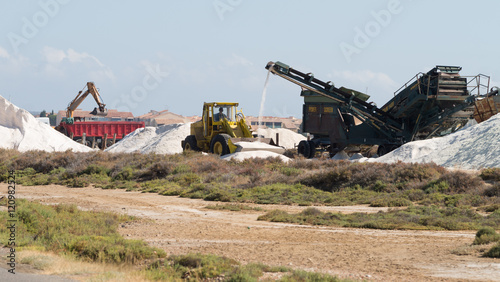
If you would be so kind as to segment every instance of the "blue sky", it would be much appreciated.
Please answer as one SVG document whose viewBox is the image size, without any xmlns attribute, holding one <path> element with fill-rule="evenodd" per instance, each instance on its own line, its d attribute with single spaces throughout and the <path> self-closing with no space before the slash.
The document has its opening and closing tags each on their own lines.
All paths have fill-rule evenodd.
<svg viewBox="0 0 500 282">
<path fill-rule="evenodd" d="M 0 94 L 18 106 L 31 111 L 50 110 L 63 110 L 88 81 L 94 81 L 108 107 L 131 111 L 136 116 L 152 110 L 167 110 L 184 115 L 200 115 L 202 103 L 213 101 L 239 102 L 246 115 L 258 115 L 266 74 L 265 66 L 268 61 L 281 61 L 303 72 L 313 72 L 317 78 L 368 93 L 373 101 L 381 106 L 392 97 L 394 91 L 418 72 L 424 72 L 436 65 L 458 65 L 463 67 L 462 75 L 486 74 L 492 77 L 492 84 L 499 86 L 500 78 L 498 22 L 499 1 L 423 1 L 400 0 L 363 1 L 225 0 L 159 1 L 109 1 L 41 0 L 37 1 L 2 1 L 0 12 Z M 274 75 L 270 80 L 264 111 L 265 115 L 301 117 L 302 103 L 299 87 Z M 91 111 L 96 105 L 90 97 L 80 107 Z"/>
</svg>

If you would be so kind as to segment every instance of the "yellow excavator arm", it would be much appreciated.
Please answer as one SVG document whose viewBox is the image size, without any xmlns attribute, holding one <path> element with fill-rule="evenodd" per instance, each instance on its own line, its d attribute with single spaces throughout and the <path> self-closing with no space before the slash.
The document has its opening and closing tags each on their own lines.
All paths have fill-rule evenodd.
<svg viewBox="0 0 500 282">
<path fill-rule="evenodd" d="M 67 108 L 67 112 L 66 114 L 67 118 L 73 118 L 73 114 L 76 109 L 90 93 L 92 95 L 98 106 L 90 113 L 94 115 L 105 116 L 107 115 L 107 111 L 99 93 L 93 82 L 87 82 L 87 89 L 84 93 L 82 89 L 78 94 L 73 101 L 71 101 Z"/>
</svg>

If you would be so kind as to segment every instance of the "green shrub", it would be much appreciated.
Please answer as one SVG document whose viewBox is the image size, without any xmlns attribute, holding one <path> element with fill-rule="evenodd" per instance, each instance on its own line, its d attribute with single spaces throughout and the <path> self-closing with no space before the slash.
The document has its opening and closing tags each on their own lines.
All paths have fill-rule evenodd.
<svg viewBox="0 0 500 282">
<path fill-rule="evenodd" d="M 283 166 L 284 167 L 280 167 L 279 171 L 284 175 L 289 176 L 296 176 L 301 174 L 302 172 L 301 170 L 293 167 Z"/>
<path fill-rule="evenodd" d="M 190 254 L 185 255 L 170 256 L 165 262 L 155 262 L 148 267 L 148 271 L 156 271 L 157 276 L 159 271 L 165 273 L 166 280 L 183 279 L 187 279 L 195 281 L 218 277 L 223 274 L 229 274 L 234 268 L 239 266 L 238 262 L 229 258 L 214 256 L 216 255 Z"/>
<path fill-rule="evenodd" d="M 480 175 L 479 175 L 483 180 L 487 180 L 500 181 L 500 168 L 488 168 L 482 170 Z"/>
<path fill-rule="evenodd" d="M 269 212 L 264 215 L 258 217 L 258 220 L 264 220 L 274 222 L 290 222 L 291 218 L 291 217 L 287 212 L 280 210 L 274 210 L 270 212 Z"/>
<path fill-rule="evenodd" d="M 439 180 L 433 181 L 428 184 L 424 191 L 429 194 L 434 193 L 445 193 L 449 191 L 450 189 L 448 182 L 440 179 Z"/>
<path fill-rule="evenodd" d="M 500 258 L 500 243 L 499 243 L 493 247 L 484 254 L 485 257 L 498 258 Z"/>
<path fill-rule="evenodd" d="M 489 244 L 489 243 L 493 242 L 500 241 L 500 234 L 497 234 L 495 230 L 490 227 L 486 227 L 481 229 L 476 233 L 475 241 L 474 239 L 473 245 Z"/>
<path fill-rule="evenodd" d="M 441 176 L 438 181 L 445 181 L 449 186 L 449 191 L 452 193 L 463 193 L 472 191 L 480 189 L 484 184 L 478 176 L 467 173 L 465 173 L 458 171 L 448 171 Z"/>
<path fill-rule="evenodd" d="M 148 180 L 161 179 L 166 177 L 171 174 L 175 163 L 172 162 L 168 160 L 160 160 L 158 161 L 153 163 L 149 165 L 145 168 L 139 171 L 137 177 L 140 179 L 144 180 Z"/>
<path fill-rule="evenodd" d="M 132 180 L 132 179 L 134 176 L 134 169 L 130 166 L 125 166 L 118 172 L 116 174 L 113 178 L 113 180 L 123 180 L 127 181 Z"/>
<path fill-rule="evenodd" d="M 208 209 L 219 210 L 225 210 L 234 211 L 249 210 L 262 211 L 263 209 L 259 207 L 251 207 L 246 205 L 240 204 L 218 204 L 214 205 L 211 205 L 204 207 Z"/>
<path fill-rule="evenodd" d="M 302 211 L 300 214 L 306 216 L 317 216 L 323 214 L 319 209 L 311 207 L 312 208 L 308 208 Z"/>
<path fill-rule="evenodd" d="M 121 263 L 125 262 L 130 263 L 136 263 L 145 259 L 160 257 L 165 256 L 165 251 L 158 249 L 154 249 L 148 246 L 144 241 L 136 240 L 127 240 L 117 234 L 105 236 L 80 236 L 74 237 L 72 241 L 66 246 L 67 250 L 80 258 L 95 262 L 102 262 Z"/>
<path fill-rule="evenodd" d="M 500 210 L 500 204 L 492 204 L 494 205 L 489 205 L 482 208 L 485 212 L 494 212 Z"/>
<path fill-rule="evenodd" d="M 172 174 L 180 174 L 192 172 L 191 167 L 189 165 L 185 164 L 180 164 L 176 166 L 172 172 Z"/>
<path fill-rule="evenodd" d="M 290 274 L 283 277 L 280 281 L 286 282 L 305 281 L 326 282 L 335 282 L 344 281 L 337 277 L 331 276 L 327 274 L 311 272 L 308 272 L 300 270 L 295 270 Z"/>
<path fill-rule="evenodd" d="M 404 210 L 390 210 L 387 212 L 380 212 L 372 214 L 360 213 L 347 214 L 335 213 L 324 213 L 318 210 L 310 209 L 306 213 L 288 214 L 287 212 L 276 210 L 269 212 L 264 215 L 257 219 L 275 222 L 282 222 L 317 225 L 317 224 L 349 227 L 387 229 L 414 229 L 418 230 L 422 229 L 439 230 L 467 230 L 476 229 L 480 226 L 500 226 L 500 213 L 484 217 L 469 209 L 461 208 L 449 208 L 441 209 L 435 206 L 429 207 L 410 207 Z"/>
<path fill-rule="evenodd" d="M 120 236 L 117 230 L 119 223 L 133 219 L 129 217 L 110 213 L 79 211 L 75 205 L 63 205 L 49 206 L 27 201 L 19 198 L 16 203 L 17 207 L 18 222 L 16 224 L 17 232 L 16 245 L 21 246 L 35 246 L 42 247 L 46 250 L 58 253 L 69 253 L 85 260 L 94 261 L 119 263 L 126 262 L 133 263 L 165 256 L 165 251 L 150 247 L 144 241 L 126 240 Z M 6 243 L 9 235 L 8 230 L 0 228 L 0 241 Z M 0 212 L 0 224 L 5 225 L 8 218 L 8 212 Z"/>
<path fill-rule="evenodd" d="M 413 204 L 411 201 L 405 198 L 398 197 L 394 196 L 388 196 L 386 197 L 381 197 L 374 200 L 370 203 L 371 208 L 372 207 L 395 207 L 412 206 Z"/>
<path fill-rule="evenodd" d="M 197 174 L 189 172 L 189 173 L 182 174 L 178 175 L 174 178 L 174 181 L 178 183 L 178 184 L 182 186 L 187 187 L 193 184 L 200 183 L 202 182 L 202 178 Z"/>
<path fill-rule="evenodd" d="M 91 164 L 85 168 L 82 172 L 82 174 L 90 174 L 88 175 L 94 174 L 98 174 L 109 175 L 111 171 L 111 170 L 105 167 L 95 164 Z"/>
<path fill-rule="evenodd" d="M 425 193 L 423 190 L 419 189 L 411 189 L 404 192 L 404 193 L 409 200 L 414 202 L 423 200 L 425 197 Z"/>
<path fill-rule="evenodd" d="M 500 183 L 496 183 L 490 187 L 486 188 L 484 192 L 484 195 L 488 197 L 500 197 Z"/>
</svg>

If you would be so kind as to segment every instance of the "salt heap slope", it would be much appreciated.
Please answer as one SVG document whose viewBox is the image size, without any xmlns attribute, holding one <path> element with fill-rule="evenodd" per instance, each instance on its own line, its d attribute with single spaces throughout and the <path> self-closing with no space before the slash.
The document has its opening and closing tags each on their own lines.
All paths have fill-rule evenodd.
<svg viewBox="0 0 500 282">
<path fill-rule="evenodd" d="M 368 161 L 391 163 L 398 161 L 416 163 L 425 163 L 432 162 L 447 167 L 465 169 L 476 169 L 496 167 L 500 167 L 500 115 L 499 113 L 486 121 L 449 135 L 443 137 L 426 140 L 411 142 L 404 145 L 392 152 L 376 159 L 371 159 Z"/>
<path fill-rule="evenodd" d="M 51 152 L 71 150 L 77 152 L 87 152 L 93 149 L 75 142 L 52 128 L 48 125 L 38 121 L 29 112 L 14 105 L 0 95 L 0 148 L 11 149 L 15 149 L 22 152 L 33 150 L 39 150 Z"/>
<path fill-rule="evenodd" d="M 248 151 L 244 152 L 238 152 L 231 154 L 226 155 L 221 157 L 221 159 L 229 161 L 229 160 L 233 160 L 242 161 L 247 159 L 256 158 L 261 158 L 265 159 L 271 157 L 273 158 L 276 157 L 280 158 L 283 162 L 286 162 L 290 161 L 290 158 L 278 153 L 267 151 Z"/>
<path fill-rule="evenodd" d="M 184 124 L 174 124 L 155 127 L 150 127 L 140 128 L 129 134 L 119 142 L 105 150 L 111 152 L 118 153 L 122 152 L 127 153 L 131 153 L 133 152 L 144 153 L 171 154 L 182 153 L 181 141 L 190 134 L 190 123 Z"/>
<path fill-rule="evenodd" d="M 273 129 L 267 128 L 269 129 L 260 129 L 260 127 L 257 131 L 258 135 L 262 136 L 265 138 L 272 138 L 275 142 L 276 140 L 276 133 L 280 134 L 279 135 L 279 145 L 284 147 L 286 149 L 292 149 L 299 144 L 300 141 L 308 139 L 302 135 L 285 128 Z"/>
</svg>

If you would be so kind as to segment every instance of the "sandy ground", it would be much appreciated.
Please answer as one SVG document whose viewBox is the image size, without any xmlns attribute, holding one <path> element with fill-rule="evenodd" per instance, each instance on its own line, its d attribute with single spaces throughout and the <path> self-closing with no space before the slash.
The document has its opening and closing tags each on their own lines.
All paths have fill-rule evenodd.
<svg viewBox="0 0 500 282">
<path fill-rule="evenodd" d="M 437 232 L 433 231 L 396 231 L 310 226 L 305 226 L 257 221 L 257 217 L 266 211 L 218 211 L 204 208 L 217 203 L 154 194 L 92 188 L 68 188 L 61 186 L 51 185 L 47 186 L 27 187 L 17 186 L 16 193 L 18 197 L 42 202 L 48 204 L 62 203 L 75 204 L 85 210 L 111 211 L 137 216 L 142 220 L 120 226 L 120 232 L 127 238 L 144 239 L 152 245 L 163 249 L 169 254 L 182 254 L 191 252 L 210 253 L 233 258 L 243 263 L 252 262 L 260 262 L 270 265 L 283 265 L 299 269 L 329 273 L 347 278 L 381 281 L 500 281 L 500 260 L 485 258 L 475 255 L 458 256 L 451 253 L 453 249 L 470 245 L 476 232 L 470 231 Z M 319 207 L 320 209 L 344 212 L 376 212 L 382 209 L 363 206 L 352 207 Z M 269 205 L 252 205 L 271 210 L 276 208 L 296 213 L 306 207 Z M 7 191 L 7 186 L 0 183 L 0 191 Z"/>
</svg>

